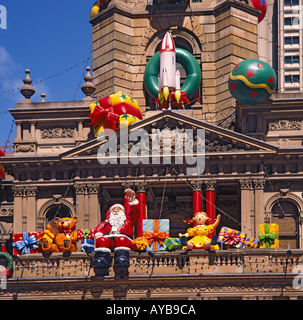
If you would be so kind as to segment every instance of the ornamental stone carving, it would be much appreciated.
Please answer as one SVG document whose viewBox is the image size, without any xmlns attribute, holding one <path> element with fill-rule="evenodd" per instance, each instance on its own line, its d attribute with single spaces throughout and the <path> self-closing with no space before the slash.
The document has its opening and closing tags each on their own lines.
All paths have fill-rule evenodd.
<svg viewBox="0 0 303 320">
<path fill-rule="evenodd" d="M 74 136 L 74 129 L 68 128 L 61 128 L 57 127 L 59 128 L 50 128 L 44 129 L 41 131 L 41 135 L 42 139 L 47 139 L 64 138 L 73 138 Z"/>
<path fill-rule="evenodd" d="M 137 193 L 146 193 L 146 192 L 148 188 L 148 184 L 145 182 L 139 182 L 141 183 L 137 183 L 135 184 L 137 188 Z"/>
<path fill-rule="evenodd" d="M 223 152 L 230 151 L 234 149 L 232 144 L 225 144 L 222 142 L 218 140 L 210 141 L 212 140 L 206 139 L 205 140 L 205 152 Z"/>
<path fill-rule="evenodd" d="M 12 187 L 14 194 L 14 196 L 17 197 L 22 197 L 24 194 L 24 187 L 17 186 L 13 186 L 13 189 Z"/>
<path fill-rule="evenodd" d="M 194 192 L 198 191 L 202 191 L 202 185 L 203 181 L 196 180 L 192 180 L 191 179 L 190 184 L 192 187 L 192 191 Z"/>
<path fill-rule="evenodd" d="M 87 184 L 87 187 L 90 194 L 94 193 L 98 193 L 100 187 L 98 183 L 89 183 L 91 184 Z"/>
<path fill-rule="evenodd" d="M 34 186 L 27 186 L 25 187 L 25 191 L 27 195 L 28 196 L 35 197 L 37 192 L 38 188 Z"/>
<path fill-rule="evenodd" d="M 240 186 L 242 190 L 248 190 L 252 189 L 252 180 L 250 179 L 240 179 Z"/>
<path fill-rule="evenodd" d="M 268 131 L 282 131 L 297 130 L 301 130 L 301 120 L 289 119 L 279 119 L 281 120 L 269 121 L 268 124 Z"/>
<path fill-rule="evenodd" d="M 13 205 L 2 205 L 0 211 L 0 215 L 5 216 L 13 216 L 14 212 L 14 208 Z"/>
<path fill-rule="evenodd" d="M 258 190 L 264 189 L 265 181 L 265 179 L 253 179 L 255 189 L 260 189 Z"/>
<path fill-rule="evenodd" d="M 16 144 L 14 147 L 14 152 L 16 153 L 23 152 L 25 153 L 30 152 L 34 152 L 35 150 L 35 146 L 32 142 L 30 145 L 24 145 Z"/>
<path fill-rule="evenodd" d="M 216 180 L 208 180 L 210 181 L 205 181 L 206 189 L 206 191 L 215 191 L 215 187 L 217 182 Z"/>
</svg>

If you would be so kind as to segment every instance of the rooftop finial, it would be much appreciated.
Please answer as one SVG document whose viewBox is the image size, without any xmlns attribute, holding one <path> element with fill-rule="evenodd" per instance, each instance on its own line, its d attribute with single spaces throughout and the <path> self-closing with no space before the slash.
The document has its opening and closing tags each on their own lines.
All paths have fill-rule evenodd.
<svg viewBox="0 0 303 320">
<path fill-rule="evenodd" d="M 90 96 L 95 92 L 96 88 L 95 86 L 92 82 L 93 78 L 90 73 L 91 69 L 89 66 L 87 67 L 86 68 L 87 73 L 86 75 L 84 78 L 84 79 L 86 82 L 82 85 L 81 89 L 86 96 L 84 99 L 85 100 L 92 100 L 94 99 Z"/>
<path fill-rule="evenodd" d="M 28 69 L 25 70 L 26 76 L 24 80 L 23 79 L 24 85 L 20 90 L 21 94 L 27 99 L 22 102 L 31 102 L 30 98 L 35 92 L 35 90 L 33 86 L 31 85 L 32 81 L 29 75 L 30 74 L 30 70 Z"/>
</svg>

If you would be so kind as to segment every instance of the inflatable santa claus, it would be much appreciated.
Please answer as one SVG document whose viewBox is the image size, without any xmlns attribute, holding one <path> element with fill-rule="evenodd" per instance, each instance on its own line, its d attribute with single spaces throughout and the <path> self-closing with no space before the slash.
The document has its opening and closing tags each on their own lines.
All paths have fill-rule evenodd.
<svg viewBox="0 0 303 320">
<path fill-rule="evenodd" d="M 126 212 L 125 207 L 118 203 L 112 205 L 107 211 L 106 216 L 106 220 L 100 223 L 95 230 L 95 258 L 93 261 L 93 266 L 96 276 L 102 276 L 110 274 L 108 271 L 111 264 L 110 252 L 113 250 L 115 254 L 114 259 L 114 270 L 116 275 L 124 275 L 128 273 L 129 261 L 129 251 L 131 250 L 135 224 L 139 215 L 139 210 L 135 207 L 138 203 L 135 192 L 128 188 L 125 192 L 130 206 L 130 213 Z"/>
</svg>

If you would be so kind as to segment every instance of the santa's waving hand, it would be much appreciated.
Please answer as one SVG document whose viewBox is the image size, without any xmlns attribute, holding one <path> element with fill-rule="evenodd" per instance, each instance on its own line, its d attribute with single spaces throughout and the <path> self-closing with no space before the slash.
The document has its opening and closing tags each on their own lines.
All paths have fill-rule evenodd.
<svg viewBox="0 0 303 320">
<path fill-rule="evenodd" d="M 113 249 L 115 253 L 115 263 L 114 267 L 117 268 L 121 267 L 124 268 L 129 267 L 129 254 L 132 244 L 134 230 L 134 226 L 138 217 L 139 213 L 135 206 L 139 203 L 136 197 L 136 193 L 130 189 L 125 190 L 126 197 L 129 201 L 130 209 L 128 213 L 122 204 L 116 203 L 111 206 L 107 211 L 106 216 L 106 220 L 100 223 L 95 230 L 95 258 L 93 262 L 93 265 L 96 275 L 106 275 L 110 266 L 110 254 Z"/>
</svg>

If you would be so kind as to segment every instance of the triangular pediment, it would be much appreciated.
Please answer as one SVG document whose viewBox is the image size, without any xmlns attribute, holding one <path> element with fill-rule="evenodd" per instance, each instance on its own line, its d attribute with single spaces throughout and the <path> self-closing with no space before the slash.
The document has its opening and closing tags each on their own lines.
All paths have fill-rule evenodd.
<svg viewBox="0 0 303 320">
<path fill-rule="evenodd" d="M 150 136 L 150 142 L 151 144 L 153 134 L 163 134 L 170 131 L 174 135 L 182 133 L 183 135 L 192 132 L 194 141 L 197 140 L 198 132 L 204 132 L 205 146 L 205 155 L 211 155 L 259 153 L 276 153 L 279 149 L 278 147 L 248 136 L 184 115 L 178 111 L 158 111 L 153 115 L 149 116 L 142 120 L 133 124 L 128 127 L 128 133 L 130 137 L 134 133 L 140 130 Z M 96 158 L 98 150 L 105 140 L 96 138 L 79 146 L 73 148 L 59 155 L 64 159 L 83 158 Z M 116 133 L 119 147 L 119 129 Z M 132 142 L 129 146 L 133 146 L 136 142 Z M 148 148 L 153 146 L 145 146 Z"/>
</svg>

